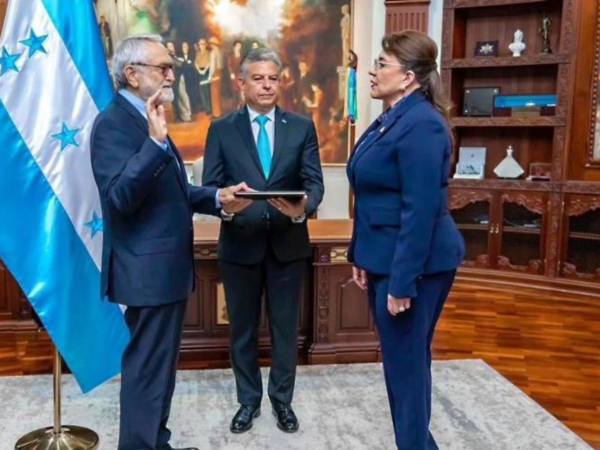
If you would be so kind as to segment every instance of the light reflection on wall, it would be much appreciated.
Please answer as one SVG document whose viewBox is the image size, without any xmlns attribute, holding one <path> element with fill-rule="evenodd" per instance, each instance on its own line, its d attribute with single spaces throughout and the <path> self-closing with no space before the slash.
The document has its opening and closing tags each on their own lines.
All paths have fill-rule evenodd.
<svg viewBox="0 0 600 450">
<path fill-rule="evenodd" d="M 225 34 L 233 34 L 237 31 L 242 30 L 246 36 L 253 36 L 265 40 L 274 34 L 278 34 L 279 28 L 282 23 L 283 6 L 286 0 L 248 0 L 243 2 L 232 0 L 212 0 L 205 3 L 208 10 L 206 17 L 213 19 L 214 23 L 208 25 L 212 29 L 211 25 L 216 26 Z"/>
</svg>

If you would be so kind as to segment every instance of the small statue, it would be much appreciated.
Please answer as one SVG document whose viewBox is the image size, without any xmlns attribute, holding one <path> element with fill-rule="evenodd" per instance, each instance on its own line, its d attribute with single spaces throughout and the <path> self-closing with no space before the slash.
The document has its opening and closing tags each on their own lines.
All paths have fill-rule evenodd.
<svg viewBox="0 0 600 450">
<path fill-rule="evenodd" d="M 521 176 L 524 172 L 524 171 L 517 161 L 514 158 L 513 154 L 514 150 L 510 144 L 507 150 L 507 156 L 497 165 L 493 172 L 500 178 L 515 179 Z"/>
<path fill-rule="evenodd" d="M 514 34 L 514 41 L 508 46 L 509 50 L 513 53 L 512 57 L 521 57 L 522 51 L 526 48 L 526 44 L 523 41 L 523 33 L 521 30 L 517 29 Z"/>
<path fill-rule="evenodd" d="M 554 53 L 550 47 L 550 27 L 552 23 L 544 11 L 543 15 L 541 28 L 540 26 L 539 31 L 542 38 L 543 47 L 541 53 L 548 54 Z"/>
</svg>

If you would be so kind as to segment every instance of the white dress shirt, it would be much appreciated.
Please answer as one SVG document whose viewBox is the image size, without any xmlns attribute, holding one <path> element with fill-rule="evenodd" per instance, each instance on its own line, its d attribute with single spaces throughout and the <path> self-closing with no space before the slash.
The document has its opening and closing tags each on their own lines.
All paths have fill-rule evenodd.
<svg viewBox="0 0 600 450">
<path fill-rule="evenodd" d="M 270 147 L 271 155 L 273 155 L 274 147 L 274 135 L 275 113 L 275 108 L 274 108 L 266 114 L 263 114 L 270 119 L 266 122 L 265 127 L 268 136 Z M 255 143 L 257 143 L 260 129 L 259 123 L 255 121 L 256 117 L 262 114 L 253 110 L 247 105 L 248 110 Z"/>
</svg>

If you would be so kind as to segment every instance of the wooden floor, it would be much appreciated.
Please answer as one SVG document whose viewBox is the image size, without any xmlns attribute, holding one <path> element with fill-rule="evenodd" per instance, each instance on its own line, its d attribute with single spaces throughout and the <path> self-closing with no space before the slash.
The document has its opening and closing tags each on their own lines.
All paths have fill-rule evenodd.
<svg viewBox="0 0 600 450">
<path fill-rule="evenodd" d="M 555 416 L 596 449 L 600 449 L 600 300 L 562 295 L 558 296 L 534 290 L 521 289 L 517 292 L 478 289 L 464 282 L 459 282 L 455 285 L 438 327 L 434 343 L 434 357 L 438 359 L 453 359 L 476 358 L 484 360 Z"/>
<path fill-rule="evenodd" d="M 492 290 L 476 286 L 459 280 L 455 285 L 439 325 L 434 344 L 435 359 L 454 359 L 477 358 L 484 360 L 554 415 L 596 449 L 600 450 L 600 301 L 567 295 L 550 295 L 545 292 L 521 289 L 517 292 Z M 10 342 L 0 336 L 0 374 L 13 375 L 49 372 L 51 367 L 51 346 L 45 334 L 30 334 L 25 340 Z"/>
</svg>

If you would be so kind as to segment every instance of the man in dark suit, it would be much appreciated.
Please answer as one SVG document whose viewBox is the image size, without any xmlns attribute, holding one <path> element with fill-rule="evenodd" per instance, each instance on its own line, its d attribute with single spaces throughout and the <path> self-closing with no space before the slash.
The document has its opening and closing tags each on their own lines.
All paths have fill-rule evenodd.
<svg viewBox="0 0 600 450">
<path fill-rule="evenodd" d="M 218 187 L 244 182 L 258 191 L 279 190 L 305 190 L 307 194 L 301 201 L 294 203 L 281 198 L 255 202 L 246 209 L 233 215 L 223 213 L 219 246 L 219 257 L 230 322 L 231 358 L 236 381 L 238 402 L 241 406 L 231 422 L 231 432 L 240 433 L 251 429 L 253 417 L 258 417 L 263 393 L 258 357 L 258 328 L 263 292 L 265 296 L 272 344 L 272 359 L 268 393 L 279 428 L 286 432 L 297 432 L 298 421 L 291 406 L 295 381 L 297 354 L 297 335 L 299 300 L 306 262 L 310 254 L 310 248 L 306 216 L 314 213 L 322 199 L 324 191 L 315 126 L 310 119 L 286 112 L 276 107 L 280 90 L 282 65 L 277 55 L 269 49 L 262 48 L 251 51 L 242 64 L 239 83 L 247 105 L 240 110 L 212 123 L 206 142 L 203 185 Z"/>
<path fill-rule="evenodd" d="M 172 101 L 174 76 L 172 61 L 159 36 L 129 37 L 119 45 L 113 57 L 113 75 L 118 92 L 113 101 L 96 119 L 91 138 L 91 154 L 93 171 L 100 195 L 104 225 L 102 268 L 102 296 L 107 295 L 109 300 L 126 306 L 125 319 L 132 336 L 122 358 L 121 414 L 118 450 L 172 450 L 169 441 L 171 434 L 167 426 L 175 379 L 182 328 L 187 298 L 194 286 L 192 212 L 199 212 L 217 215 L 221 207 L 235 211 L 248 204 L 234 198 L 233 193 L 244 186 L 222 189 L 193 187 L 188 184 L 183 163 L 174 144 L 168 137 L 163 103 Z"/>
</svg>

